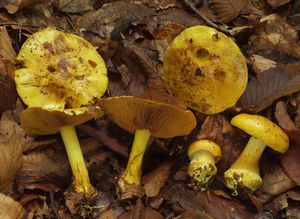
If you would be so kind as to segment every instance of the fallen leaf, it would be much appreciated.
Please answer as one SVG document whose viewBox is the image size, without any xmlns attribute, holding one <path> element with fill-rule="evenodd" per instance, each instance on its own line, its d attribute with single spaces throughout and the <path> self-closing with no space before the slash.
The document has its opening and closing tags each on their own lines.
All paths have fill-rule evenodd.
<svg viewBox="0 0 300 219">
<path fill-rule="evenodd" d="M 113 210 L 111 209 L 110 209 L 106 211 L 101 214 L 99 218 L 98 216 L 98 219 L 117 219 L 117 218 Z"/>
<path fill-rule="evenodd" d="M 156 9 L 156 10 L 160 10 L 165 9 L 176 7 L 180 7 L 181 5 L 178 1 L 174 0 L 156 0 L 152 1 L 146 0 L 129 0 L 129 2 L 134 3 L 140 4 L 144 4 L 148 6 L 148 7 L 152 7 Z"/>
<path fill-rule="evenodd" d="M 6 27 L 0 27 L 0 54 L 1 58 L 8 60 L 13 63 L 14 63 L 16 58 L 16 54 L 12 46 L 11 40 L 8 34 Z"/>
<path fill-rule="evenodd" d="M 278 161 L 270 158 L 267 159 L 264 159 L 261 163 L 262 170 L 260 171 L 265 174 L 263 175 L 261 174 L 263 179 L 261 188 L 260 188 L 255 192 L 255 196 L 264 204 L 268 202 L 274 198 L 275 197 L 287 191 L 296 186 L 295 182 L 291 180 L 278 163 Z"/>
<path fill-rule="evenodd" d="M 147 197 L 154 197 L 158 195 L 160 191 L 164 186 L 168 179 L 170 175 L 171 169 L 173 165 L 173 162 L 169 161 L 164 162 L 164 163 L 154 170 L 146 175 L 143 179 L 143 186 L 145 193 Z"/>
<path fill-rule="evenodd" d="M 0 194 L 0 218 L 11 219 L 20 219 L 24 218 L 26 211 L 22 206 L 22 205 L 15 201 L 11 198 L 1 193 Z"/>
<path fill-rule="evenodd" d="M 258 112 L 262 110 L 271 105 L 273 101 L 279 98 L 293 93 L 300 90 L 300 74 L 294 75 L 290 75 L 286 66 L 282 65 L 278 65 L 274 68 L 272 68 L 264 72 L 262 76 L 258 78 L 253 78 L 248 84 L 246 89 L 244 93 L 241 97 L 237 104 L 240 107 L 244 109 L 253 110 L 254 112 Z"/>
<path fill-rule="evenodd" d="M 20 126 L 13 121 L 11 113 L 7 111 L 2 114 L 0 122 L 0 161 L 1 165 L 0 172 L 0 191 L 7 194 L 10 190 L 12 185 L 11 184 L 16 174 L 22 166 L 23 160 L 22 158 L 23 148 L 22 142 L 25 137 L 24 131 L 22 130 Z"/>
<path fill-rule="evenodd" d="M 49 3 L 49 1 L 47 0 L 9 0 L 7 1 L 1 1 L 0 6 L 6 8 L 8 12 L 12 14 L 23 8 L 31 6 L 38 4 L 42 4 Z"/>
<path fill-rule="evenodd" d="M 59 10 L 63 12 L 74 13 L 81 13 L 89 10 L 93 10 L 93 1 L 91 0 L 59 0 Z"/>
<path fill-rule="evenodd" d="M 237 0 L 210 0 L 209 3 L 209 8 L 213 10 L 216 14 L 218 19 L 220 19 L 222 22 L 227 23 L 238 17 L 242 10 L 243 10 L 248 6 L 249 2 L 248 0 L 241 1 Z"/>
<path fill-rule="evenodd" d="M 287 105 L 284 101 L 281 101 L 277 102 L 275 110 L 275 116 L 278 122 L 279 126 L 283 128 L 285 130 L 296 130 L 297 128 L 295 122 L 293 121 L 292 120 L 287 111 Z"/>
<path fill-rule="evenodd" d="M 287 208 L 289 204 L 288 203 L 288 198 L 285 192 L 284 194 L 278 195 L 280 196 L 275 196 L 271 201 L 264 206 L 264 210 L 270 211 L 272 215 L 276 215 L 277 214 L 284 209 L 286 209 Z"/>
<path fill-rule="evenodd" d="M 215 218 L 203 212 L 195 210 L 186 210 L 188 211 L 184 211 L 183 213 L 173 219 L 213 219 Z"/>
<path fill-rule="evenodd" d="M 300 204 L 298 203 L 292 203 L 294 204 L 289 204 L 288 208 L 287 206 L 286 212 L 284 216 L 287 218 L 300 218 Z"/>
<path fill-rule="evenodd" d="M 196 139 L 206 139 L 211 140 L 220 146 L 222 152 L 222 156 L 220 160 L 217 164 L 218 171 L 215 179 L 221 184 L 223 184 L 223 174 L 226 170 L 230 168 L 231 164 L 234 162 L 241 152 L 246 144 L 246 140 L 227 120 L 222 114 L 213 115 L 207 116 L 203 124 L 202 125 L 201 130 Z"/>
<path fill-rule="evenodd" d="M 156 219 L 163 219 L 164 217 L 156 211 L 149 207 L 144 207 L 141 201 L 139 200 L 138 200 L 135 206 L 132 208 L 127 212 L 118 217 L 118 219 Z"/>
<path fill-rule="evenodd" d="M 270 69 L 271 68 L 276 67 L 277 63 L 275 61 L 271 60 L 259 55 L 254 54 L 250 56 L 250 59 L 253 65 L 253 69 L 257 75 L 258 77 L 262 75 L 262 71 L 263 72 Z"/>
<path fill-rule="evenodd" d="M 291 1 L 289 0 L 267 0 L 267 3 L 273 7 L 274 8 L 276 8 L 285 4 Z"/>
<path fill-rule="evenodd" d="M 274 57 L 278 56 L 278 53 L 283 54 L 299 59 L 300 57 L 300 47 L 298 44 L 298 40 L 299 40 L 297 31 L 283 20 L 280 16 L 275 14 L 271 14 L 260 20 L 265 23 L 255 31 L 255 33 L 250 36 L 248 43 L 248 47 L 252 53 L 260 54 L 262 53 L 266 54 L 264 56 Z"/>
</svg>

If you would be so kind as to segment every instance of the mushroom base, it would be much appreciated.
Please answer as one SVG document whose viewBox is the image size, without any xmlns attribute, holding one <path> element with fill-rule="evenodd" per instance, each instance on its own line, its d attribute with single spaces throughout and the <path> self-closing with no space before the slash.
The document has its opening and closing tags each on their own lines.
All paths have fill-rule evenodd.
<svg viewBox="0 0 300 219">
<path fill-rule="evenodd" d="M 256 190 L 261 187 L 262 183 L 262 179 L 258 173 L 256 172 L 250 171 L 246 169 L 237 169 L 231 168 L 224 173 L 224 177 L 226 186 L 233 191 L 232 195 L 235 196 L 251 193 L 252 193 Z"/>
</svg>

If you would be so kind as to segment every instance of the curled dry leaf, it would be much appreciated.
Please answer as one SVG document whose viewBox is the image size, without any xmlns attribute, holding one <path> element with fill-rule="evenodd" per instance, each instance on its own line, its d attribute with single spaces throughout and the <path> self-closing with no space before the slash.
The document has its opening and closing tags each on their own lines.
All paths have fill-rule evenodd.
<svg viewBox="0 0 300 219">
<path fill-rule="evenodd" d="M 15 201 L 11 198 L 1 193 L 0 194 L 0 218 L 11 219 L 20 219 L 24 218 L 26 211 L 22 206 L 21 204 Z"/>
<path fill-rule="evenodd" d="M 0 54 L 1 58 L 8 60 L 13 63 L 14 63 L 16 58 L 16 54 L 12 46 L 10 38 L 7 31 L 6 27 L 0 27 Z"/>
<path fill-rule="evenodd" d="M 264 159 L 261 165 L 262 167 L 262 172 L 264 173 L 263 182 L 261 188 L 257 190 L 255 194 L 257 197 L 263 204 L 269 201 L 275 197 L 287 191 L 296 186 L 295 182 L 290 179 L 278 163 L 278 161 L 273 159 Z"/>
<path fill-rule="evenodd" d="M 85 11 L 92 10 L 93 10 L 93 5 L 92 7 L 93 1 L 91 0 L 59 0 L 59 7 L 60 11 L 72 13 L 81 13 Z"/>
<path fill-rule="evenodd" d="M 22 156 L 23 151 L 23 147 L 22 143 L 24 142 L 25 135 L 23 131 L 20 126 L 13 121 L 11 113 L 7 111 L 2 114 L 0 122 L 0 164 L 1 162 L 0 171 L 0 192 L 6 193 L 10 191 L 11 187 L 12 180 L 14 179 L 17 172 L 21 167 L 23 161 Z"/>
<path fill-rule="evenodd" d="M 261 73 L 271 68 L 276 67 L 276 63 L 277 64 L 275 61 L 271 60 L 259 55 L 258 55 L 255 54 L 250 56 L 250 59 L 253 65 L 253 68 L 258 77 L 262 75 Z"/>
<path fill-rule="evenodd" d="M 1 1 L 0 6 L 5 8 L 9 11 L 8 12 L 12 14 L 16 12 L 21 9 L 38 4 L 42 4 L 49 3 L 49 0 L 9 0 L 7 1 Z"/>
<path fill-rule="evenodd" d="M 173 162 L 169 161 L 167 161 L 165 162 L 157 168 L 145 176 L 143 180 L 143 186 L 145 193 L 147 197 L 154 197 L 158 195 L 160 191 L 164 186 L 168 179 L 170 175 L 171 169 L 173 165 Z"/>
<path fill-rule="evenodd" d="M 209 7 L 216 13 L 218 19 L 225 23 L 229 22 L 233 20 L 237 17 L 238 17 L 242 10 L 243 10 L 248 6 L 249 2 L 248 0 L 242 0 L 244 1 L 236 0 L 211 0 L 209 1 L 210 5 Z"/>
<path fill-rule="evenodd" d="M 300 57 L 300 46 L 297 41 L 299 40 L 297 31 L 283 20 L 280 16 L 275 14 L 270 15 L 265 17 L 260 21 L 265 23 L 261 25 L 249 39 L 248 43 L 248 47 L 252 52 L 259 53 L 264 53 L 270 56 L 274 56 L 274 57 L 278 56 L 278 53 L 282 53 L 291 57 L 299 59 Z"/>
<path fill-rule="evenodd" d="M 244 93 L 237 104 L 240 107 L 258 112 L 262 110 L 271 105 L 273 101 L 283 96 L 289 95 L 295 92 L 300 90 L 300 74 L 294 75 L 289 74 L 288 69 L 283 65 L 279 65 L 276 67 L 268 70 L 264 72 L 262 76 L 258 78 L 253 78 L 248 84 L 246 89 Z"/>
<path fill-rule="evenodd" d="M 275 116 L 277 120 L 279 125 L 285 130 L 296 130 L 297 128 L 294 121 L 293 122 L 287 111 L 287 106 L 285 102 L 284 101 L 280 101 L 278 102 L 277 102 L 275 110 Z"/>
</svg>

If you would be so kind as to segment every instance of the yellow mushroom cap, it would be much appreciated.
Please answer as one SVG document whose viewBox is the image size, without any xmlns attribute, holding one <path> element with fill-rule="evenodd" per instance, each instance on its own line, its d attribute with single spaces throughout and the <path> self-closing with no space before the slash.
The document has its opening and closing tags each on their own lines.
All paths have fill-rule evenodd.
<svg viewBox="0 0 300 219">
<path fill-rule="evenodd" d="M 202 151 L 206 151 L 211 153 L 215 158 L 215 162 L 218 162 L 222 154 L 220 147 L 217 144 L 210 140 L 198 140 L 194 142 L 189 146 L 188 153 L 189 158 L 192 159 L 192 157 L 195 152 Z"/>
<path fill-rule="evenodd" d="M 108 81 L 105 63 L 94 47 L 89 42 L 82 38 L 73 34 L 66 33 L 50 28 L 45 28 L 35 33 L 28 38 L 23 45 L 16 59 L 22 63 L 23 67 L 15 71 L 15 78 L 17 90 L 24 103 L 31 107 L 42 107 L 45 109 L 57 109 L 62 110 L 66 108 L 78 108 L 85 105 L 92 104 L 94 99 L 102 96 L 106 90 Z"/>
<path fill-rule="evenodd" d="M 76 108 L 72 109 L 67 109 L 62 111 L 58 110 L 51 110 L 45 109 L 38 107 L 30 107 L 21 113 L 21 125 L 27 134 L 32 135 L 41 135 L 54 134 L 58 132 L 61 127 L 66 126 L 75 126 L 83 123 L 94 118 L 98 117 L 103 115 L 103 111 L 98 107 L 91 109 L 87 107 Z"/>
<path fill-rule="evenodd" d="M 221 112 L 235 104 L 246 88 L 248 77 L 247 66 L 244 58 L 238 47 L 230 38 L 214 29 L 206 26 L 195 26 L 186 29 L 177 36 L 172 42 L 167 49 L 164 56 L 163 69 L 161 76 L 169 92 L 173 95 L 186 102 L 189 107 L 201 112 L 208 114 L 212 114 Z"/>
<path fill-rule="evenodd" d="M 278 126 L 266 118 L 262 116 L 258 115 L 243 114 L 239 114 L 232 119 L 231 122 L 232 125 L 237 127 L 241 129 L 250 135 L 256 138 L 280 153 L 283 153 L 288 149 L 289 145 L 289 139 L 285 132 Z"/>
<path fill-rule="evenodd" d="M 179 108 L 169 104 L 161 103 L 136 97 L 130 96 L 121 96 L 117 97 L 113 97 L 109 98 L 103 100 L 103 108 L 105 113 L 118 125 L 129 132 L 132 133 L 139 129 L 144 129 L 149 130 L 152 136 L 159 138 L 169 138 L 189 134 L 192 129 L 196 126 L 196 120 L 194 115 L 191 111 L 187 110 L 183 110 Z"/>
</svg>

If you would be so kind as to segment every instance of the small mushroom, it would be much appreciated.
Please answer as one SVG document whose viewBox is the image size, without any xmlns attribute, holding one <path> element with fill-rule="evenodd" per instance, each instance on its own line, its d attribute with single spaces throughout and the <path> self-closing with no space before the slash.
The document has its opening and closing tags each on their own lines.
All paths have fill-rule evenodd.
<svg viewBox="0 0 300 219">
<path fill-rule="evenodd" d="M 210 27 L 204 26 L 195 26 L 186 29 L 179 34 L 171 43 L 168 47 L 165 53 L 163 63 L 163 69 L 161 76 L 165 84 L 168 91 L 173 95 L 186 102 L 189 107 L 205 114 L 213 114 L 224 111 L 228 108 L 233 106 L 245 90 L 248 79 L 248 74 L 245 60 L 237 45 L 228 37 L 222 33 Z"/>
<path fill-rule="evenodd" d="M 158 138 L 171 138 L 177 136 L 187 135 L 196 125 L 196 119 L 192 112 L 188 110 L 183 110 L 172 105 L 139 98 L 131 96 L 122 96 L 109 98 L 103 100 L 103 107 L 104 111 L 118 126 L 135 135 L 134 140 L 129 158 L 125 172 L 123 173 L 118 182 L 118 188 L 121 198 L 123 193 L 126 193 L 127 188 L 134 186 L 140 186 L 141 182 L 141 170 L 143 158 L 150 136 Z M 138 193 L 132 195 L 139 195 Z"/>
<path fill-rule="evenodd" d="M 236 161 L 232 165 L 224 174 L 225 182 L 227 187 L 233 191 L 232 195 L 236 196 L 239 195 L 243 196 L 243 195 L 254 192 L 256 190 L 261 187 L 262 181 L 259 172 L 259 161 L 262 154 L 266 146 L 267 145 L 276 151 L 283 153 L 288 149 L 289 145 L 289 138 L 281 128 L 269 120 L 262 116 L 256 115 L 244 114 L 240 114 L 231 119 L 231 124 L 241 129 L 247 133 L 251 136 L 247 144 L 242 152 Z"/>
<path fill-rule="evenodd" d="M 221 149 L 217 144 L 210 140 L 197 140 L 189 146 L 188 155 L 191 161 L 188 168 L 188 173 L 192 180 L 191 186 L 196 190 L 204 191 L 207 190 L 213 179 L 215 174 L 217 173 L 217 167 L 214 165 L 220 160 L 221 154 Z"/>
<path fill-rule="evenodd" d="M 23 101 L 29 107 L 21 114 L 21 124 L 27 134 L 34 135 L 41 135 L 52 134 L 60 132 L 65 145 L 66 150 L 74 177 L 73 184 L 75 191 L 83 194 L 87 198 L 95 195 L 96 191 L 91 184 L 74 126 L 103 115 L 103 111 L 98 107 L 92 107 L 95 100 L 103 95 L 106 89 L 108 81 L 106 74 L 107 72 L 104 61 L 93 46 L 81 37 L 71 34 L 61 32 L 51 28 L 45 28 L 35 33 L 28 38 L 23 45 L 16 59 L 22 64 L 22 68 L 15 71 L 15 80 L 18 93 Z"/>
</svg>

